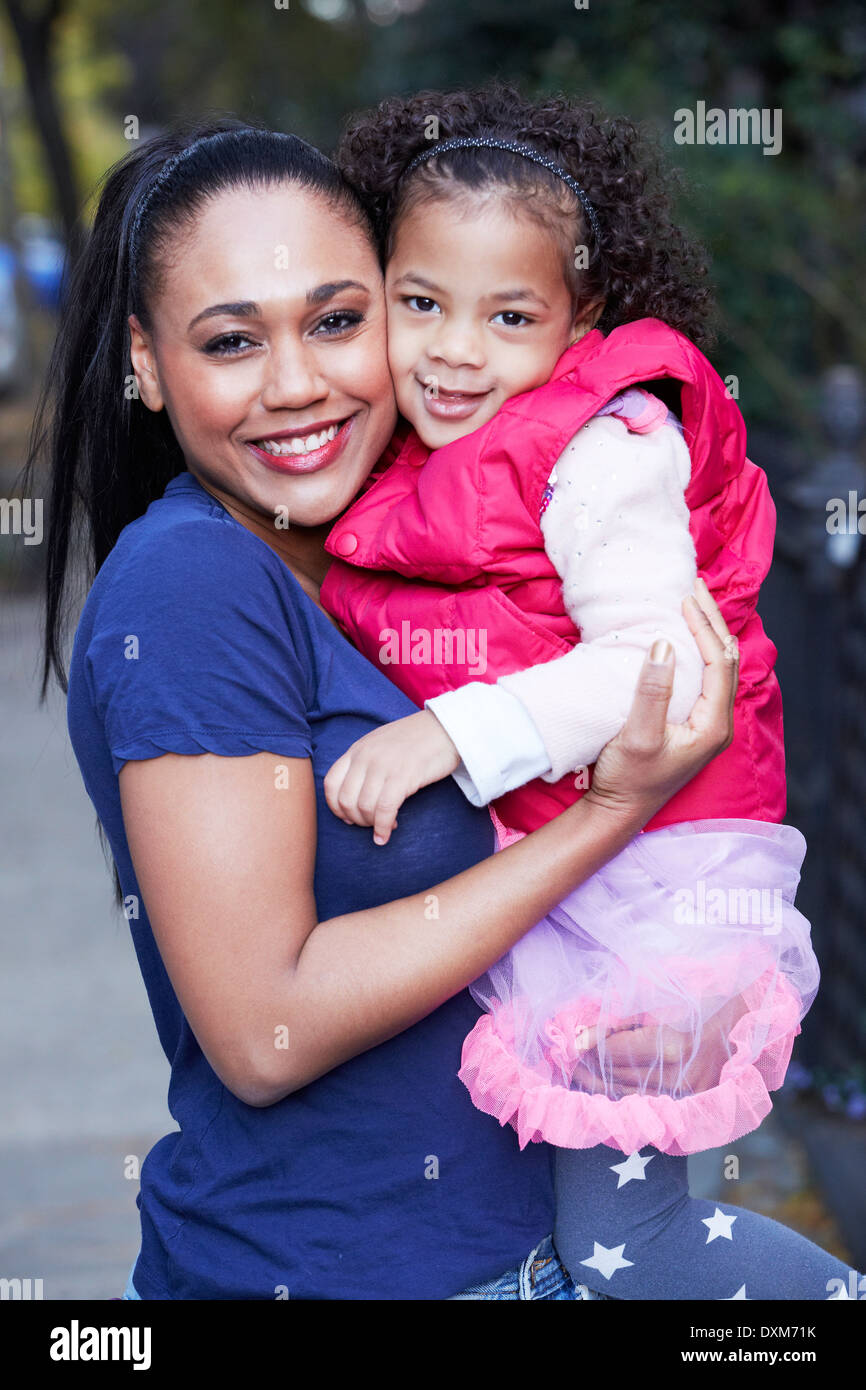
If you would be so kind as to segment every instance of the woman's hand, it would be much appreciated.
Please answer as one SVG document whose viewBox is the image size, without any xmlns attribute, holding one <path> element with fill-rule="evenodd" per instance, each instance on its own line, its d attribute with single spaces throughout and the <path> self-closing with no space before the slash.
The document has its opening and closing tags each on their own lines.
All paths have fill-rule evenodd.
<svg viewBox="0 0 866 1390">
<path fill-rule="evenodd" d="M 330 768 L 323 782 L 325 798 L 332 812 L 347 823 L 374 827 L 374 841 L 385 845 L 397 823 L 396 815 L 405 800 L 421 788 L 448 776 L 459 766 L 460 758 L 454 744 L 434 714 L 425 710 L 375 729 L 355 742 Z"/>
<path fill-rule="evenodd" d="M 588 1027 L 574 1040 L 581 1057 L 572 1070 L 572 1086 L 588 1093 L 605 1093 L 615 1099 L 634 1094 L 695 1094 L 718 1086 L 722 1070 L 731 1055 L 730 1032 L 748 1008 L 742 996 L 736 996 L 703 1023 L 699 1037 L 664 1024 L 654 1024 L 640 1017 L 634 1025 L 600 1029 L 595 1026 Z M 603 1074 L 599 1056 L 600 1040 L 603 1044 L 604 1065 Z"/>
<path fill-rule="evenodd" d="M 670 643 L 656 643 L 645 661 L 627 722 L 619 734 L 603 748 L 595 765 L 591 787 L 583 798 L 617 813 L 636 812 L 642 825 L 716 755 L 729 746 L 733 737 L 733 713 L 738 677 L 738 647 L 704 581 L 698 578 L 694 595 L 683 602 L 683 613 L 706 664 L 702 692 L 685 724 L 667 724 L 666 715 L 673 686 L 674 656 Z"/>
</svg>

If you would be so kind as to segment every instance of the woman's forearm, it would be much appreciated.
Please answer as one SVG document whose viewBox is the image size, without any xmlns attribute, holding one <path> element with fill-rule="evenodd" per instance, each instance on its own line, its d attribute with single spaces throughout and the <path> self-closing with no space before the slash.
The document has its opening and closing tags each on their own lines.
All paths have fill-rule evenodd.
<svg viewBox="0 0 866 1390">
<path fill-rule="evenodd" d="M 717 631 L 692 603 L 693 631 L 707 663 L 703 693 L 685 726 L 665 723 L 674 666 L 660 653 L 645 663 L 626 727 L 601 751 L 587 796 L 531 836 L 427 891 L 373 908 L 319 922 L 313 888 L 318 839 L 314 774 L 310 758 L 287 759 L 291 796 L 274 776 L 274 754 L 265 751 L 245 757 L 165 755 L 124 764 L 119 777 L 124 822 L 135 872 L 155 939 L 178 1000 L 209 1062 L 228 1088 L 251 1105 L 268 1105 L 415 1023 L 476 978 L 569 892 L 620 851 L 664 803 L 732 739 L 737 650 L 716 612 Z"/>
<path fill-rule="evenodd" d="M 369 909 L 319 922 L 308 936 L 291 969 L 274 981 L 273 998 L 263 1020 L 261 1091 L 251 1103 L 270 1104 L 355 1055 L 390 1038 L 421 1019 L 480 975 L 563 897 L 599 869 L 638 833 L 644 820 L 634 811 L 600 806 L 585 798 L 530 836 L 430 890 Z M 282 1051 L 273 1048 L 274 1027 L 289 1017 L 293 1043 Z"/>
</svg>

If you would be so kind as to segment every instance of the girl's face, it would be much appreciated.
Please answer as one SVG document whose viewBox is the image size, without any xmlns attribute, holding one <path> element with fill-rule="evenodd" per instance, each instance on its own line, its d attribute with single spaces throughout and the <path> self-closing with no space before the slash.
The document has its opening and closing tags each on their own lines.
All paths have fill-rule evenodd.
<svg viewBox="0 0 866 1390">
<path fill-rule="evenodd" d="M 266 189 L 230 189 L 209 200 L 172 249 L 146 334 L 135 316 L 130 319 L 133 364 L 143 401 L 152 409 L 166 408 L 189 469 L 213 495 L 229 499 L 265 526 L 316 526 L 333 520 L 356 495 L 394 430 L 396 412 L 387 363 L 383 282 L 375 253 L 362 231 L 321 197 L 290 183 Z"/>
<path fill-rule="evenodd" d="M 388 320 L 388 353 L 398 406 L 428 448 L 438 448 L 470 433 L 489 420 L 508 398 L 547 382 L 560 355 L 594 325 L 604 305 L 592 305 L 575 319 L 557 240 L 534 219 L 517 211 L 495 194 L 468 211 L 461 201 L 446 199 L 420 202 L 400 219 L 385 279 Z"/>
</svg>

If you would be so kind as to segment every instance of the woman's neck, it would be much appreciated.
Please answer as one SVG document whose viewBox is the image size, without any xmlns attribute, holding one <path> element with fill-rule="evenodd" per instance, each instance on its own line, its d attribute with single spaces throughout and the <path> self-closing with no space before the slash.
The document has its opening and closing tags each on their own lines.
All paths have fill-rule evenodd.
<svg viewBox="0 0 866 1390">
<path fill-rule="evenodd" d="M 236 521 L 261 538 L 284 562 L 307 595 L 321 608 L 320 588 L 331 562 L 331 556 L 324 550 L 324 542 L 333 525 L 333 521 L 314 527 L 293 526 L 282 529 L 275 526 L 273 517 L 265 517 L 248 505 L 218 488 L 203 484 Z"/>
</svg>

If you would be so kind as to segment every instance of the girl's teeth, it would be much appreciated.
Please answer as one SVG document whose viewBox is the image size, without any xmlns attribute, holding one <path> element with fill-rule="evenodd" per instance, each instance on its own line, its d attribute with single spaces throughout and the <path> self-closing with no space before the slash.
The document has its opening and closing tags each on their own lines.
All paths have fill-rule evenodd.
<svg viewBox="0 0 866 1390">
<path fill-rule="evenodd" d="M 280 456 L 291 454 L 298 455 L 309 454 L 334 438 L 340 427 L 339 425 L 331 425 L 326 429 L 302 438 L 298 437 L 280 440 L 268 439 L 259 441 L 259 446 L 267 452 Z"/>
</svg>

